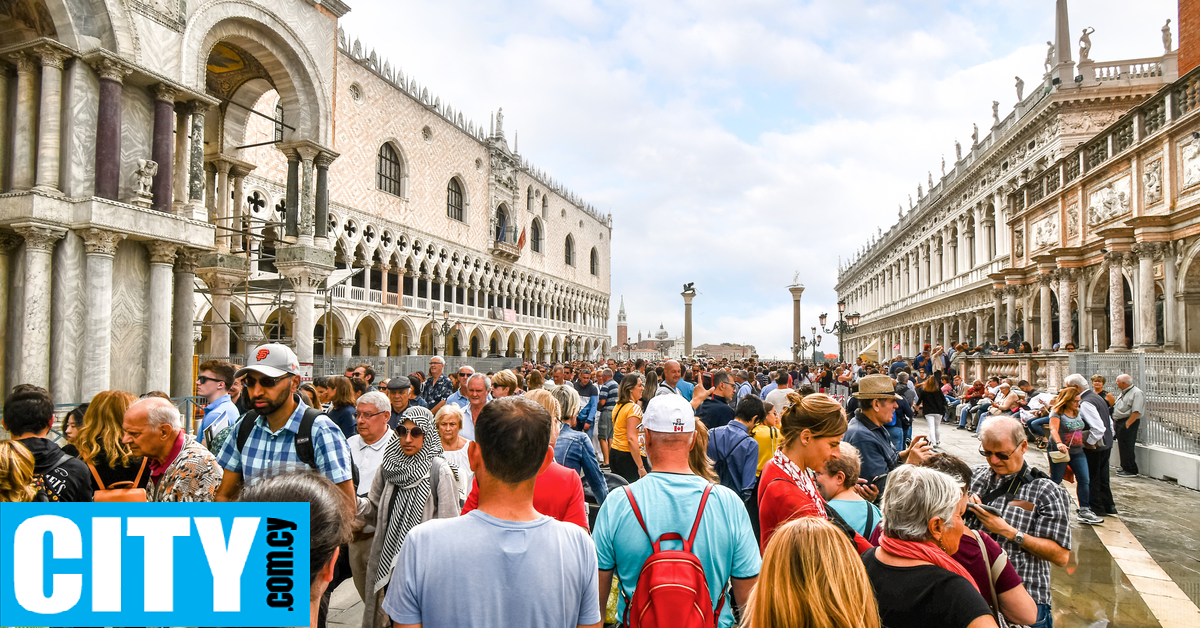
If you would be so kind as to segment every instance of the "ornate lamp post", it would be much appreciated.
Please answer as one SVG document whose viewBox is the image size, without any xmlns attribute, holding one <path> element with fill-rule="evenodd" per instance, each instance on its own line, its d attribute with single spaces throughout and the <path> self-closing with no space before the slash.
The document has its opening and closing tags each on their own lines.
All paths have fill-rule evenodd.
<svg viewBox="0 0 1200 628">
<path fill-rule="evenodd" d="M 801 336 L 800 341 L 792 347 L 793 353 L 801 356 L 806 355 L 807 350 L 811 347 L 815 351 L 822 341 L 823 337 L 817 334 L 817 328 L 812 326 L 812 340 L 810 341 L 808 336 Z M 812 360 L 812 355 L 808 357 Z"/>
<path fill-rule="evenodd" d="M 449 323 L 450 312 L 447 310 L 443 310 L 443 322 L 439 325 L 436 321 L 436 316 L 432 311 L 429 316 L 434 324 L 431 332 L 437 337 L 442 338 L 443 347 L 447 337 L 462 324 L 457 321 L 453 323 Z"/>
<path fill-rule="evenodd" d="M 821 329 L 826 333 L 835 333 L 838 337 L 838 353 L 839 359 L 844 361 L 845 357 L 843 353 L 843 336 L 846 334 L 852 334 L 856 332 L 860 316 L 858 313 L 845 314 L 846 304 L 844 300 L 840 300 L 837 305 L 838 307 L 838 321 L 834 323 L 833 327 L 829 329 L 824 328 L 827 318 L 827 313 L 822 313 L 819 317 Z"/>
</svg>

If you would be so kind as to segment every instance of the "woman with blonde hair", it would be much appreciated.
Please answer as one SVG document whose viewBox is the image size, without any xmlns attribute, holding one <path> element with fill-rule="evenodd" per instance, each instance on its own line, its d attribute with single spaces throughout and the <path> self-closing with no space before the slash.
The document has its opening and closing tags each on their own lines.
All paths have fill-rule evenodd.
<svg viewBox="0 0 1200 628">
<path fill-rule="evenodd" d="M 1079 390 L 1071 385 L 1062 389 L 1051 404 L 1047 445 L 1051 480 L 1057 484 L 1061 483 L 1069 466 L 1075 475 L 1078 503 L 1077 518 L 1082 523 L 1091 525 L 1102 524 L 1104 520 L 1096 515 L 1091 508 L 1090 499 L 1090 472 L 1087 458 L 1084 452 L 1084 438 L 1085 422 L 1080 412 L 1080 401 Z"/>
<path fill-rule="evenodd" d="M 34 456 L 25 446 L 14 440 L 0 440 L 0 502 L 28 502 L 33 500 L 37 492 L 31 485 L 33 479 L 35 464 Z"/>
<path fill-rule="evenodd" d="M 444 404 L 434 417 L 434 421 L 443 449 L 443 456 L 454 467 L 460 502 L 464 502 L 471 488 L 474 476 L 468 456 L 468 449 L 469 441 L 460 435 L 464 419 L 463 409 L 455 404 Z"/>
<path fill-rule="evenodd" d="M 519 387 L 516 375 L 510 370 L 505 369 L 498 372 L 493 375 L 491 379 L 492 386 L 491 391 L 493 398 L 499 398 L 518 394 Z"/>
<path fill-rule="evenodd" d="M 872 588 L 860 558 L 850 545 L 845 542 L 843 532 L 828 521 L 819 518 L 804 517 L 789 522 L 779 527 L 766 547 L 758 580 L 743 614 L 745 628 L 877 628 L 881 626 L 878 609 Z"/>
<path fill-rule="evenodd" d="M 707 452 L 709 437 L 709 432 L 702 420 L 696 419 L 695 437 L 692 448 L 689 452 L 689 467 L 694 474 L 713 483 L 719 483 L 720 479 L 715 471 L 713 461 L 708 457 Z"/>
<path fill-rule="evenodd" d="M 98 490 L 120 482 L 138 482 L 134 488 L 145 488 L 150 478 L 150 470 L 146 468 L 146 460 L 132 455 L 131 449 L 122 442 L 124 435 L 123 423 L 124 413 L 138 398 L 127 392 L 116 390 L 98 392 L 91 400 L 84 417 L 84 426 L 79 430 L 75 443 L 79 458 L 92 469 L 92 490 Z M 103 482 L 103 488 L 97 481 Z"/>
<path fill-rule="evenodd" d="M 557 419 L 562 416 L 561 405 L 550 392 L 539 386 L 530 389 L 523 397 L 529 399 L 542 406 L 553 418 Z M 555 431 L 559 430 L 558 425 L 554 425 L 551 430 Z"/>
</svg>

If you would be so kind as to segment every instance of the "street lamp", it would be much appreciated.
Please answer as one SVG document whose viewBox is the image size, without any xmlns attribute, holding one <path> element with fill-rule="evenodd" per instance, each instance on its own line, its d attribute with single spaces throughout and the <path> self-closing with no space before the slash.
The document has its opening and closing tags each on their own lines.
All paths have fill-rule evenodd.
<svg viewBox="0 0 1200 628">
<path fill-rule="evenodd" d="M 430 317 L 433 324 L 432 332 L 435 336 L 443 339 L 447 337 L 456 329 L 461 325 L 461 322 L 449 323 L 450 312 L 447 310 L 443 310 L 443 322 L 439 325 L 436 320 L 436 316 L 434 312 L 430 311 Z"/>
<path fill-rule="evenodd" d="M 845 314 L 846 304 L 845 300 L 841 300 L 837 303 L 838 311 L 838 321 L 834 323 L 833 327 L 829 329 L 824 328 L 827 320 L 827 313 L 822 313 L 819 317 L 820 325 L 822 330 L 826 333 L 835 333 L 838 337 L 838 353 L 839 359 L 844 361 L 845 357 L 843 353 L 843 336 L 846 334 L 852 334 L 856 332 L 858 323 L 860 319 L 860 315 L 856 313 Z"/>
</svg>

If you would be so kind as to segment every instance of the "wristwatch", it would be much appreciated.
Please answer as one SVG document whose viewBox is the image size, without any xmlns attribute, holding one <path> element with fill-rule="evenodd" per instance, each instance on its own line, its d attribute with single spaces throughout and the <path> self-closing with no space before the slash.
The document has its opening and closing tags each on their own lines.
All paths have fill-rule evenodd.
<svg viewBox="0 0 1200 628">
<path fill-rule="evenodd" d="M 1014 536 L 1012 540 L 1017 546 L 1022 546 L 1025 540 L 1025 536 L 1023 532 L 1017 531 Z"/>
</svg>

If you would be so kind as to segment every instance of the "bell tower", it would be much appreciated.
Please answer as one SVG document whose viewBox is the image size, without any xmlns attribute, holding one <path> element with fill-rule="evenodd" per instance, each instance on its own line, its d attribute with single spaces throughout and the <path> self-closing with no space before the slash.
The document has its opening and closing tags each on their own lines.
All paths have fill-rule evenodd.
<svg viewBox="0 0 1200 628">
<path fill-rule="evenodd" d="M 628 336 L 626 314 L 623 302 L 623 297 L 622 295 L 617 321 L 617 346 L 624 346 L 628 341 Z"/>
</svg>

